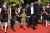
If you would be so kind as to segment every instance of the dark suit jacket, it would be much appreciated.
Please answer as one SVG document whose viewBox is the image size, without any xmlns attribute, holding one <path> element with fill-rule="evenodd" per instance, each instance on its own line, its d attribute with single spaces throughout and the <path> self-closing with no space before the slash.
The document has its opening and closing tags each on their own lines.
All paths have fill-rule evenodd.
<svg viewBox="0 0 50 33">
<path fill-rule="evenodd" d="M 42 5 L 40 4 L 41 5 L 35 4 L 34 5 L 35 15 L 39 15 L 40 14 L 42 9 Z"/>
<path fill-rule="evenodd" d="M 31 10 L 30 5 L 27 10 L 27 16 L 31 16 Z M 34 10 L 34 7 L 33 8 Z"/>
</svg>

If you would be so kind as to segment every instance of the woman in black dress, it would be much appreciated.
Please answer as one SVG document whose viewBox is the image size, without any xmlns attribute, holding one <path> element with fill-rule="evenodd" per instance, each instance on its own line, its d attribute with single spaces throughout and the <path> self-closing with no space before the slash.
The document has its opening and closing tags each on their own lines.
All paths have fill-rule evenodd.
<svg viewBox="0 0 50 33">
<path fill-rule="evenodd" d="M 14 32 L 15 30 L 14 31 L 15 24 L 15 17 L 17 13 L 16 8 L 16 3 L 14 2 L 12 2 L 12 5 L 10 9 L 10 14 L 11 24 L 11 28 Z"/>
<path fill-rule="evenodd" d="M 50 1 L 49 3 L 49 15 L 50 13 Z M 49 22 L 50 20 L 50 15 L 49 17 Z"/>
<path fill-rule="evenodd" d="M 45 5 L 42 5 L 42 25 L 46 26 L 45 25 L 45 19 L 44 21 L 45 17 L 44 19 L 45 15 Z"/>
<path fill-rule="evenodd" d="M 47 28 L 49 16 L 50 15 L 49 12 L 49 2 L 48 2 L 45 9 L 46 14 L 45 15 L 46 26 Z"/>
<path fill-rule="evenodd" d="M 8 2 L 4 1 L 2 6 L 1 7 L 2 10 L 1 11 L 2 18 L 1 22 L 5 24 L 4 27 L 5 25 L 5 33 L 7 33 L 6 29 L 7 31 L 7 27 L 8 17 L 8 10 L 7 3 Z M 2 26 L 3 26 L 3 25 L 2 24 Z"/>
</svg>

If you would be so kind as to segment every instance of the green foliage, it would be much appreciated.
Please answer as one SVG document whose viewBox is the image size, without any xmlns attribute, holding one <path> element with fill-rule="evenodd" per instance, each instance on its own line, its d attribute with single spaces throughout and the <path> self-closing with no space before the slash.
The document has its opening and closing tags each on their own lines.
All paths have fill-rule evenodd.
<svg viewBox="0 0 50 33">
<path fill-rule="evenodd" d="M 22 0 L 7 0 L 8 3 L 15 2 L 17 5 L 19 2 L 24 3 L 24 1 Z"/>
<path fill-rule="evenodd" d="M 34 2 L 36 5 L 37 2 L 38 1 Z"/>
<path fill-rule="evenodd" d="M 42 0 L 42 4 L 45 5 L 46 5 L 47 2 L 50 2 L 50 0 Z M 38 3 L 36 2 L 38 1 L 34 2 L 34 3 Z"/>
<path fill-rule="evenodd" d="M 11 2 L 15 2 L 16 4 L 23 3 L 25 2 L 22 0 L 6 0 L 8 3 L 9 8 L 11 6 Z"/>
<path fill-rule="evenodd" d="M 17 5 L 19 2 L 24 3 L 24 0 L 6 0 L 9 4 L 10 6 L 11 2 L 15 2 Z M 42 0 L 42 4 L 46 5 L 47 2 L 50 2 L 50 0 Z M 1 3 L 5 0 L 0 0 L 0 4 L 3 4 Z M 38 3 L 36 2 L 38 1 L 34 2 L 34 3 Z M 30 0 L 26 0 L 28 1 Z"/>
<path fill-rule="evenodd" d="M 47 2 L 50 2 L 50 0 L 42 0 L 42 4 L 46 5 Z"/>
<path fill-rule="evenodd" d="M 0 5 L 1 5 L 4 0 L 0 0 Z"/>
</svg>

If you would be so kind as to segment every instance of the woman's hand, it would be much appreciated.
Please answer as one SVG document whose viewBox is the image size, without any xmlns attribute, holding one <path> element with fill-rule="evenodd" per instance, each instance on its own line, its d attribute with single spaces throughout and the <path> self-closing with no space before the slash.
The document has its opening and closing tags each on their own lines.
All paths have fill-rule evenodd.
<svg viewBox="0 0 50 33">
<path fill-rule="evenodd" d="M 50 14 L 46 13 L 46 15 L 50 15 Z"/>
<path fill-rule="evenodd" d="M 13 17 L 9 16 L 10 19 L 13 19 L 11 18 Z"/>
<path fill-rule="evenodd" d="M 20 17 L 19 14 L 18 17 Z"/>
</svg>

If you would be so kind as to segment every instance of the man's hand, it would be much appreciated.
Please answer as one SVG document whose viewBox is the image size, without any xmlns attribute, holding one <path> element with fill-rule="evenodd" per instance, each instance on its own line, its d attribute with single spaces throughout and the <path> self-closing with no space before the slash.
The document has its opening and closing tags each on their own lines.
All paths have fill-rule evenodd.
<svg viewBox="0 0 50 33">
<path fill-rule="evenodd" d="M 31 17 L 29 16 L 28 16 L 29 18 Z"/>
<path fill-rule="evenodd" d="M 34 17 L 36 17 L 35 15 Z"/>
</svg>

